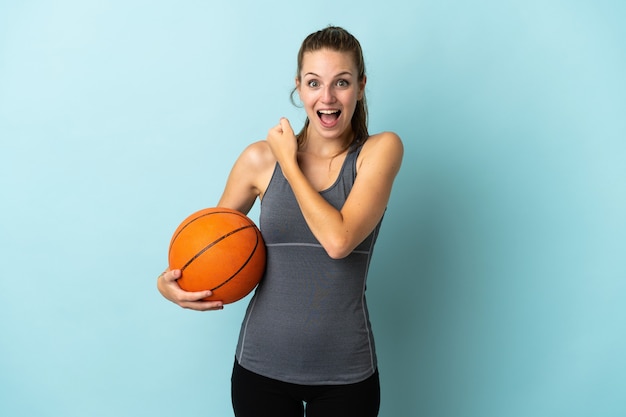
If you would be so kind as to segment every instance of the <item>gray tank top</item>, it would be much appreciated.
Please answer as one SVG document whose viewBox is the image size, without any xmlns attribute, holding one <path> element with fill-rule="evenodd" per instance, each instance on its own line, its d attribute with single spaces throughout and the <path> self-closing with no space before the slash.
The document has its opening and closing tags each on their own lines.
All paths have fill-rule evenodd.
<svg viewBox="0 0 626 417">
<path fill-rule="evenodd" d="M 249 304 L 241 327 L 236 356 L 240 365 L 255 373 L 286 382 L 309 385 L 332 384 L 345 384 L 359 382 L 371 376 L 376 371 L 377 359 L 365 295 L 367 272 L 380 225 L 346 258 L 336 260 L 329 257 L 312 233 L 306 223 L 290 186 L 284 177 L 279 165 L 277 165 L 260 206 L 260 227 L 267 249 L 267 263 L 265 275 Z M 336 183 L 319 193 L 338 210 L 342 207 L 353 185 L 356 175 L 356 161 L 361 147 L 347 155 Z"/>
</svg>

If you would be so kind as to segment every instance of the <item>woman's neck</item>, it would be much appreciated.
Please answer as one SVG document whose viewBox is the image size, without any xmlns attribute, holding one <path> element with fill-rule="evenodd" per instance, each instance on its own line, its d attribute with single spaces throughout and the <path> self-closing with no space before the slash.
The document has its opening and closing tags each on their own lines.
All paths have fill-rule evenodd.
<svg viewBox="0 0 626 417">
<path fill-rule="evenodd" d="M 348 149 L 353 139 L 353 134 L 351 130 L 339 137 L 335 138 L 324 138 L 317 135 L 309 129 L 307 133 L 305 142 L 298 152 L 314 155 L 319 158 L 328 158 L 330 159 L 342 154 Z"/>
</svg>

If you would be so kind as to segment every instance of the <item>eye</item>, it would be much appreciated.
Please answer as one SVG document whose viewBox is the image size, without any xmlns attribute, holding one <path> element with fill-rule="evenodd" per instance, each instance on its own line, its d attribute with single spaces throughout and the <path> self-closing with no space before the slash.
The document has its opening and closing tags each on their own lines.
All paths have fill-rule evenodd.
<svg viewBox="0 0 626 417">
<path fill-rule="evenodd" d="M 349 86 L 350 84 L 347 80 L 343 79 L 341 79 L 336 82 L 336 86 L 344 88 Z"/>
<path fill-rule="evenodd" d="M 309 80 L 308 83 L 307 83 L 310 88 L 315 88 L 319 87 L 319 82 L 316 80 Z"/>
</svg>

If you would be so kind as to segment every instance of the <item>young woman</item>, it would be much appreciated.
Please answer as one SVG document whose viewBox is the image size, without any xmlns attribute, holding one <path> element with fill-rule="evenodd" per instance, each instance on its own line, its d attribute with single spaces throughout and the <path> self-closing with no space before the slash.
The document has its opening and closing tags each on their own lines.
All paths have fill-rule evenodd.
<svg viewBox="0 0 626 417">
<path fill-rule="evenodd" d="M 265 275 L 250 302 L 241 328 L 232 379 L 232 399 L 237 417 L 302 417 L 306 406 L 306 417 L 373 417 L 378 415 L 380 395 L 376 355 L 365 296 L 367 273 L 374 245 L 403 154 L 403 144 L 397 134 L 386 132 L 370 135 L 367 130 L 366 77 L 362 51 L 359 41 L 341 27 L 328 27 L 308 36 L 299 50 L 294 92 L 299 96 L 307 115 L 305 125 L 296 136 L 285 117 L 268 132 L 267 139 L 249 145 L 235 162 L 218 205 L 247 213 L 258 197 L 261 201 L 260 226 L 267 248 L 267 265 Z M 176 283 L 181 271 L 165 271 L 158 279 L 158 288 L 165 298 L 185 308 L 203 311 L 224 308 L 220 301 L 202 301 L 211 291 L 185 292 Z"/>
</svg>

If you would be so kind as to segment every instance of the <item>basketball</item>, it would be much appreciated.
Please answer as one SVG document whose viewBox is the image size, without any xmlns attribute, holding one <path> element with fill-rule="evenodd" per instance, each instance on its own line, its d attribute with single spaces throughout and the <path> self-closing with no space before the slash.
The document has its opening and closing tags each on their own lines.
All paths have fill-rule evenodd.
<svg viewBox="0 0 626 417">
<path fill-rule="evenodd" d="M 170 270 L 180 269 L 182 273 L 178 281 L 181 288 L 187 291 L 197 291 L 210 290 L 214 293 L 204 300 L 222 301 L 225 305 L 240 300 L 251 292 L 261 280 L 265 269 L 266 249 L 260 232 L 253 221 L 242 213 L 235 210 L 217 207 L 204 209 L 191 214 L 176 229 L 171 239 L 168 257 Z"/>
</svg>

